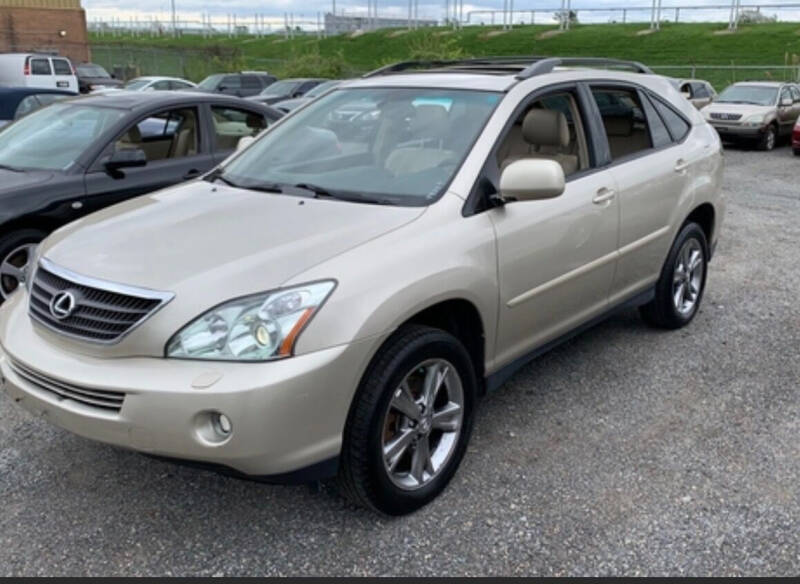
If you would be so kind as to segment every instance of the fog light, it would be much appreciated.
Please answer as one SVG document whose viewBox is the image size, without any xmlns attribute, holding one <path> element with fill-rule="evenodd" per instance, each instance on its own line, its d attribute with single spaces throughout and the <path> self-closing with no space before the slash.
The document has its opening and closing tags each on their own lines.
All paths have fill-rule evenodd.
<svg viewBox="0 0 800 584">
<path fill-rule="evenodd" d="M 223 437 L 227 437 L 231 433 L 232 429 L 232 424 L 230 420 L 226 415 L 219 413 L 213 413 L 212 416 L 212 422 L 215 430 L 219 435 Z"/>
</svg>

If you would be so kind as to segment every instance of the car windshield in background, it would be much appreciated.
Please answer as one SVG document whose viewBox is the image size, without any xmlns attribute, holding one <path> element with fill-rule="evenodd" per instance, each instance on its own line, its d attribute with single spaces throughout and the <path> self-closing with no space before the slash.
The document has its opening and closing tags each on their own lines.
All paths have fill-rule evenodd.
<svg viewBox="0 0 800 584">
<path fill-rule="evenodd" d="M 311 98 L 315 98 L 321 95 L 332 88 L 340 84 L 342 81 L 335 80 L 333 81 L 327 81 L 320 84 L 315 87 L 306 93 L 305 96 Z"/>
<path fill-rule="evenodd" d="M 742 86 L 732 86 L 723 91 L 716 100 L 717 103 L 736 103 L 769 106 L 775 104 L 777 98 L 778 92 L 777 88 L 769 87 L 740 85 Z"/>
<path fill-rule="evenodd" d="M 78 75 L 83 77 L 104 78 L 110 78 L 110 76 L 104 68 L 98 65 L 78 65 L 77 68 Z"/>
<path fill-rule="evenodd" d="M 295 81 L 279 81 L 272 84 L 263 90 L 261 94 L 263 95 L 278 96 L 288 96 L 302 83 Z"/>
<path fill-rule="evenodd" d="M 198 88 L 209 90 L 215 89 L 224 75 L 220 74 L 216 74 L 210 76 L 206 78 L 198 84 Z"/>
<path fill-rule="evenodd" d="M 19 120 L 0 131 L 0 167 L 23 169 L 67 170 L 98 136 L 124 116 L 125 112 L 121 110 L 68 104 L 54 104 Z"/>
<path fill-rule="evenodd" d="M 147 86 L 150 82 L 149 80 L 135 79 L 130 81 L 124 85 L 124 89 L 135 91 L 137 91 Z"/>
<path fill-rule="evenodd" d="M 339 89 L 322 97 L 280 124 L 224 167 L 216 177 L 233 186 L 276 192 L 298 193 L 368 202 L 416 206 L 427 205 L 443 193 L 501 98 L 499 93 L 466 90 L 392 89 Z"/>
</svg>

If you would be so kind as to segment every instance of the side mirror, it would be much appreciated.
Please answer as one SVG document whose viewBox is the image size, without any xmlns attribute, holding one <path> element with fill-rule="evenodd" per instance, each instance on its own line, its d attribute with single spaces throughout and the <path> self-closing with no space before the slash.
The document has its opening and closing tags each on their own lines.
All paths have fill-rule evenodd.
<svg viewBox="0 0 800 584">
<path fill-rule="evenodd" d="M 781 107 L 791 107 L 794 105 L 794 101 L 790 98 L 783 98 L 781 101 Z"/>
<path fill-rule="evenodd" d="M 116 151 L 105 163 L 105 167 L 109 173 L 119 175 L 119 171 L 126 168 L 142 167 L 147 164 L 147 157 L 145 152 L 140 149 L 127 149 Z"/>
<path fill-rule="evenodd" d="M 560 196 L 565 190 L 565 176 L 562 166 L 555 161 L 542 159 L 524 159 L 513 162 L 503 170 L 500 180 L 500 193 L 506 200 L 529 201 L 554 198 Z"/>
<path fill-rule="evenodd" d="M 238 141 L 236 149 L 237 152 L 242 150 L 246 148 L 255 141 L 255 137 L 251 136 L 244 136 Z"/>
</svg>

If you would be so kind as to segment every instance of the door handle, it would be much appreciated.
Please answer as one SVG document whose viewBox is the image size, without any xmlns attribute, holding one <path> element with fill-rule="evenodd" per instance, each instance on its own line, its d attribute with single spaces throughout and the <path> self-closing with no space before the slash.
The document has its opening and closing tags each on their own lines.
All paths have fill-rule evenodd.
<svg viewBox="0 0 800 584">
<path fill-rule="evenodd" d="M 194 169 L 193 169 L 189 171 L 183 176 L 184 181 L 185 180 L 190 180 L 196 178 L 202 174 L 200 170 Z"/>
<path fill-rule="evenodd" d="M 686 171 L 689 167 L 689 163 L 683 160 L 684 159 L 679 159 L 676 164 L 674 168 L 675 172 L 680 173 L 682 173 Z"/>
<path fill-rule="evenodd" d="M 606 188 L 600 188 L 597 192 L 592 202 L 599 205 L 607 203 L 614 199 L 616 195 L 616 191 L 612 189 Z"/>
</svg>

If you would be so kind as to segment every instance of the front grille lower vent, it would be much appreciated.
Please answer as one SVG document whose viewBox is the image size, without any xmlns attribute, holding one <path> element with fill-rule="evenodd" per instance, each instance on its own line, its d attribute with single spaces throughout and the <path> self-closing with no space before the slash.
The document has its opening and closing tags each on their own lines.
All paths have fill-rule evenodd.
<svg viewBox="0 0 800 584">
<path fill-rule="evenodd" d="M 722 113 L 711 113 L 710 116 L 713 119 L 723 121 L 739 121 L 743 117 L 742 114 Z"/>
<path fill-rule="evenodd" d="M 95 280 L 69 272 L 42 258 L 30 287 L 29 313 L 31 317 L 48 328 L 66 335 L 88 341 L 100 343 L 114 343 L 139 325 L 174 296 L 170 293 L 159 292 Z"/>
</svg>

